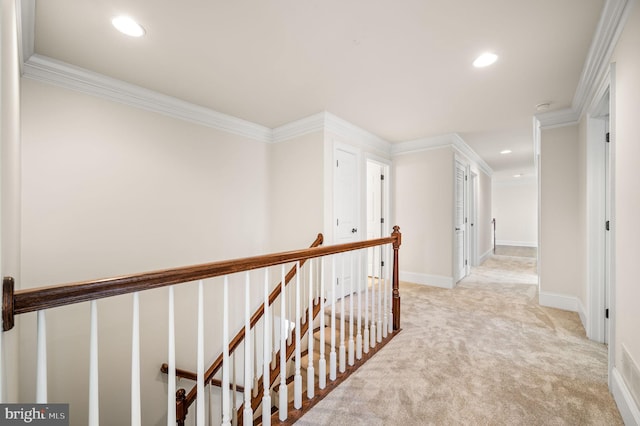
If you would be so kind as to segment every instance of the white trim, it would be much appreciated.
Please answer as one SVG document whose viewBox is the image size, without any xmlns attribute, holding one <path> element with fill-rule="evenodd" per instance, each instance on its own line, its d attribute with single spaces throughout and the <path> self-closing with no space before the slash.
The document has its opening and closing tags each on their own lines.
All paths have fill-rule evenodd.
<svg viewBox="0 0 640 426">
<path fill-rule="evenodd" d="M 579 301 L 577 297 L 573 296 L 558 294 L 559 293 L 543 292 L 541 291 L 539 295 L 539 303 L 541 306 L 550 307 L 573 312 L 578 312 L 579 304 L 578 306 Z"/>
<path fill-rule="evenodd" d="M 16 3 L 19 7 L 16 8 L 17 18 L 17 32 L 19 59 L 21 72 L 23 72 L 23 63 L 32 56 L 34 52 L 35 36 L 35 8 L 36 10 L 35 0 L 20 0 Z"/>
<path fill-rule="evenodd" d="M 455 132 L 452 136 L 454 149 L 458 150 L 461 154 L 468 158 L 471 162 L 476 164 L 482 171 L 490 177 L 493 175 L 493 171 L 489 165 Z"/>
<path fill-rule="evenodd" d="M 539 120 L 541 128 L 548 129 L 567 126 L 577 124 L 580 118 L 580 114 L 571 107 L 559 110 L 538 114 L 534 116 Z"/>
<path fill-rule="evenodd" d="M 451 147 L 465 157 L 471 162 L 476 164 L 482 171 L 490 177 L 493 175 L 493 171 L 489 165 L 470 147 L 466 143 L 457 133 L 453 133 L 432 137 L 428 137 L 399 143 L 391 145 L 391 155 L 393 156 L 418 152 L 447 147 Z"/>
<path fill-rule="evenodd" d="M 572 103 L 572 108 L 579 113 L 578 117 L 582 116 L 596 93 L 603 75 L 608 72 L 610 60 L 615 46 L 624 26 L 628 13 L 630 0 L 607 0 L 604 6 L 590 47 Z"/>
<path fill-rule="evenodd" d="M 421 285 L 431 286 L 436 287 L 450 289 L 454 288 L 453 277 L 449 277 L 443 276 L 426 274 L 406 271 L 399 271 L 399 277 L 400 281 L 403 281 Z"/>
<path fill-rule="evenodd" d="M 570 107 L 555 111 L 534 115 L 540 122 L 541 127 L 546 129 L 570 125 L 578 123 L 593 101 L 598 95 L 604 76 L 608 71 L 614 48 L 623 29 L 633 0 L 606 0 L 587 56 L 585 61 L 575 94 Z"/>
<path fill-rule="evenodd" d="M 478 260 L 478 265 L 480 265 L 486 260 L 493 254 L 493 249 L 491 248 L 488 250 L 483 254 L 482 254 Z"/>
<path fill-rule="evenodd" d="M 587 318 L 588 320 L 587 313 L 585 307 L 582 302 L 578 297 L 577 299 L 577 311 L 584 329 L 587 330 Z"/>
<path fill-rule="evenodd" d="M 495 245 L 506 246 L 512 246 L 529 247 L 533 247 L 537 248 L 538 247 L 538 243 L 534 241 L 532 242 L 519 241 L 505 240 L 497 240 Z"/>
<path fill-rule="evenodd" d="M 619 371 L 614 366 L 611 375 L 611 383 L 610 388 L 624 423 L 628 426 L 640 426 L 640 409 L 631 394 Z"/>
<path fill-rule="evenodd" d="M 389 155 L 391 151 L 391 144 L 385 140 L 349 122 L 328 112 L 324 111 L 325 121 L 325 131 L 345 139 L 347 141 L 351 144 L 357 143 L 361 147 L 369 147 L 380 151 L 386 155 Z"/>
<path fill-rule="evenodd" d="M 268 142 L 272 141 L 272 130 L 267 127 L 225 114 L 135 85 L 40 55 L 34 54 L 24 63 L 24 77 L 107 99 L 113 101 L 195 123 L 259 141 Z"/>
<path fill-rule="evenodd" d="M 272 132 L 272 138 L 271 142 L 276 143 L 281 142 L 308 134 L 325 130 L 326 122 L 326 112 L 321 112 L 311 116 L 303 118 L 281 126 L 274 128 Z"/>
</svg>

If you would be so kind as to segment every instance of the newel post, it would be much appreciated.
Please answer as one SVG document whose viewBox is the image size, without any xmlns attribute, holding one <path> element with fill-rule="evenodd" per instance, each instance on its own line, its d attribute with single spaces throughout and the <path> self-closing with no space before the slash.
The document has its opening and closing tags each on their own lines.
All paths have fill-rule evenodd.
<svg viewBox="0 0 640 426">
<path fill-rule="evenodd" d="M 402 237 L 399 226 L 395 225 L 393 229 L 392 237 L 396 240 L 393 243 L 394 256 L 393 267 L 393 279 L 392 286 L 393 284 L 392 301 L 393 327 L 394 332 L 400 330 L 400 307 L 399 280 L 399 250 L 401 243 L 401 237 Z"/>
</svg>

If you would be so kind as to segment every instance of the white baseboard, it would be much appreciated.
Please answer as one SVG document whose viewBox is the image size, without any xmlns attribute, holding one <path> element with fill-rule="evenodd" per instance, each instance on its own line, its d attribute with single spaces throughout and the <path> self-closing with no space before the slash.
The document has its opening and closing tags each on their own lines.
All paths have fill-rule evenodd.
<svg viewBox="0 0 640 426">
<path fill-rule="evenodd" d="M 400 280 L 422 285 L 425 285 L 443 288 L 451 289 L 454 287 L 453 278 L 449 277 L 433 275 L 404 271 L 400 271 L 399 276 Z"/>
<path fill-rule="evenodd" d="M 577 297 L 541 291 L 539 295 L 539 304 L 543 306 L 555 308 L 573 312 L 579 312 L 579 300 Z"/>
<path fill-rule="evenodd" d="M 577 311 L 584 329 L 587 330 L 587 315 L 586 310 L 582 302 L 579 298 L 576 298 L 577 302 Z"/>
<path fill-rule="evenodd" d="M 640 426 L 640 409 L 633 398 L 621 375 L 615 367 L 612 370 L 611 390 L 623 420 L 626 426 Z"/>
<path fill-rule="evenodd" d="M 480 265 L 493 254 L 493 250 L 491 247 L 490 249 L 480 256 L 478 260 L 478 264 Z"/>
<path fill-rule="evenodd" d="M 512 246 L 529 247 L 538 247 L 538 243 L 536 242 L 510 241 L 512 240 L 496 240 L 496 245 Z"/>
</svg>

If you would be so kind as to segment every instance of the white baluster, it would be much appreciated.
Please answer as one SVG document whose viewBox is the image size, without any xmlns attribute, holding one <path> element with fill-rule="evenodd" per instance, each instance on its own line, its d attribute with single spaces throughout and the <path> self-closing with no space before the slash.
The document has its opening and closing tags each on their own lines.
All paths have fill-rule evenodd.
<svg viewBox="0 0 640 426">
<path fill-rule="evenodd" d="M 372 258 L 373 262 L 372 266 L 373 272 L 371 280 L 371 314 L 370 337 L 370 345 L 373 349 L 376 345 L 376 314 L 375 310 L 376 304 L 375 289 L 376 285 L 376 281 L 378 274 L 378 268 L 379 262 L 376 261 L 376 252 L 375 247 L 372 250 Z"/>
<path fill-rule="evenodd" d="M 132 364 L 131 375 L 131 426 L 141 426 L 141 406 L 140 383 L 140 347 L 139 314 L 139 295 L 136 291 L 133 295 L 133 309 L 132 332 L 132 356 L 131 360 Z"/>
<path fill-rule="evenodd" d="M 0 404 L 6 403 L 5 399 L 4 381 L 5 383 L 4 354 L 4 349 L 3 338 L 4 332 L 0 329 Z M 0 321 L 0 325 L 3 323 Z"/>
<path fill-rule="evenodd" d="M 225 275 L 223 285 L 223 337 L 222 341 L 223 351 L 222 380 L 222 426 L 230 426 L 231 419 L 230 410 L 230 368 L 229 345 L 229 311 L 228 276 Z M 205 423 L 198 423 L 199 426 Z"/>
<path fill-rule="evenodd" d="M 250 319 L 251 315 L 250 308 L 250 275 L 247 270 L 245 277 L 245 340 L 244 347 L 245 351 L 244 366 L 244 402 L 243 419 L 253 419 L 253 411 L 251 405 L 251 392 L 253 379 L 252 374 L 252 367 L 253 363 L 251 357 L 251 330 Z"/>
<path fill-rule="evenodd" d="M 382 321 L 382 338 L 387 338 L 388 320 L 388 310 L 387 303 L 388 305 L 387 280 L 387 272 L 388 266 L 386 258 L 386 253 L 385 246 L 381 246 L 381 255 L 383 260 L 382 273 L 382 294 L 383 298 Z"/>
<path fill-rule="evenodd" d="M 326 370 L 325 347 L 325 297 L 326 299 L 325 290 L 325 266 L 324 257 L 322 257 L 320 261 L 320 315 L 320 324 L 319 363 L 318 361 L 319 369 L 319 388 L 323 390 L 326 386 Z"/>
<path fill-rule="evenodd" d="M 47 339 L 46 334 L 46 320 L 44 311 L 37 311 L 37 358 L 36 381 L 36 403 L 43 404 L 47 404 L 47 350 L 46 343 Z"/>
<path fill-rule="evenodd" d="M 382 318 L 383 314 L 382 309 L 382 299 L 383 287 L 382 289 L 383 281 L 383 268 L 382 263 L 383 259 L 382 250 L 382 246 L 379 246 L 380 258 L 379 266 L 378 285 L 378 296 L 377 303 L 378 301 L 377 318 L 377 342 L 382 342 L 382 331 L 383 325 Z"/>
<path fill-rule="evenodd" d="M 252 398 L 256 398 L 258 393 L 259 379 L 259 373 L 261 369 L 260 363 L 260 359 L 259 355 L 262 349 L 258 347 L 258 329 L 256 324 L 252 330 L 253 340 L 253 346 L 252 344 L 253 352 L 254 366 L 253 371 L 253 375 Z"/>
<path fill-rule="evenodd" d="M 294 387 L 294 408 L 299 409 L 302 407 L 302 387 L 301 364 L 301 332 L 300 334 L 301 326 L 301 319 L 300 280 L 300 264 L 299 260 L 296 264 L 295 300 L 295 364 Z"/>
<path fill-rule="evenodd" d="M 314 308 L 313 299 L 313 290 L 314 286 L 313 279 L 313 259 L 310 259 L 309 261 L 308 306 L 308 317 L 307 321 L 308 325 L 308 355 L 307 378 L 307 395 L 308 399 L 314 398 L 314 391 L 315 385 L 314 380 L 315 376 L 313 360 L 314 341 L 313 330 L 313 312 Z"/>
<path fill-rule="evenodd" d="M 356 346 L 356 357 L 359 361 L 362 357 L 362 315 L 361 308 L 362 278 L 362 256 L 363 250 L 355 253 L 357 260 L 356 265 L 357 269 L 356 273 L 357 277 L 357 323 Z"/>
<path fill-rule="evenodd" d="M 345 301 L 344 303 L 345 295 L 346 282 L 345 277 L 345 262 L 346 254 L 341 254 L 341 266 L 340 289 L 341 293 L 340 306 L 340 334 L 339 357 L 339 371 L 343 374 L 346 370 L 346 365 L 345 326 L 345 318 L 346 314 L 345 309 Z"/>
<path fill-rule="evenodd" d="M 232 399 L 232 408 L 231 412 L 232 420 L 232 425 L 235 426 L 238 424 L 237 411 L 237 391 L 236 368 L 236 355 L 237 351 L 234 350 L 232 357 L 232 393 L 231 391 Z"/>
<path fill-rule="evenodd" d="M 285 266 L 281 265 L 281 298 L 280 341 L 280 374 L 279 397 L 279 419 L 282 421 L 286 420 L 288 415 L 287 410 L 288 396 L 286 382 L 286 346 L 288 322 L 286 315 L 286 305 L 285 270 Z"/>
<path fill-rule="evenodd" d="M 268 269 L 265 268 L 264 293 L 264 301 L 263 354 L 263 386 L 262 409 L 262 424 L 265 426 L 270 426 L 271 422 L 271 418 L 270 414 L 271 410 L 270 379 L 270 363 L 272 350 L 270 333 L 271 329 L 271 325 L 269 309 L 269 276 Z"/>
<path fill-rule="evenodd" d="M 369 290 L 368 292 L 369 284 L 369 271 L 368 262 L 369 256 L 372 252 L 371 249 L 366 249 L 365 263 L 367 271 L 364 282 L 365 290 L 365 295 L 364 299 L 365 303 L 364 314 L 364 322 L 363 345 L 363 349 L 364 353 L 368 353 L 370 341 L 369 336 Z"/>
<path fill-rule="evenodd" d="M 98 349 L 98 326 L 97 303 L 94 299 L 90 304 L 90 351 L 89 386 L 89 411 L 88 422 L 89 426 L 95 426 L 99 425 L 99 382 Z M 174 424 L 175 422 L 175 414 L 174 416 Z"/>
<path fill-rule="evenodd" d="M 198 283 L 198 302 L 197 325 L 197 378 L 196 382 L 197 386 L 196 403 L 196 417 L 198 425 L 205 425 L 205 394 L 204 371 L 204 297 L 203 282 L 201 279 Z"/>
<path fill-rule="evenodd" d="M 176 423 L 176 373 L 175 350 L 175 314 L 174 291 L 174 286 L 170 286 L 168 290 L 168 372 L 168 391 L 167 404 L 168 408 L 167 421 L 167 426 L 174 426 Z"/>
<path fill-rule="evenodd" d="M 336 380 L 337 374 L 337 358 L 335 349 L 336 343 L 336 326 L 335 322 L 336 300 L 336 293 L 337 289 L 336 282 L 336 258 L 335 254 L 332 258 L 331 303 L 331 320 L 330 341 L 331 343 L 329 361 L 330 359 L 329 377 L 332 381 Z"/>
<path fill-rule="evenodd" d="M 350 252 L 348 255 L 349 259 L 350 280 L 349 291 L 349 330 L 348 353 L 348 364 L 353 367 L 355 360 L 355 346 L 353 328 L 354 304 L 353 300 L 355 296 L 354 293 L 354 281 L 357 279 L 354 273 L 353 262 L 353 258 L 354 252 Z"/>
</svg>

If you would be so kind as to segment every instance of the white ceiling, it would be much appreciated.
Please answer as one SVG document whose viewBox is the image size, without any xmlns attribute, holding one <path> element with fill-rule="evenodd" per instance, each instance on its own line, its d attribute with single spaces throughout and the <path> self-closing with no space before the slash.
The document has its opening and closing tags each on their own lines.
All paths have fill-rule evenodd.
<svg viewBox="0 0 640 426">
<path fill-rule="evenodd" d="M 402 0 L 270 0 L 264 1 L 176 0 L 37 0 L 34 52 L 272 128 L 324 111 L 328 111 L 392 143 L 456 132 L 496 171 L 533 169 L 532 117 L 537 103 L 550 102 L 552 110 L 570 107 L 605 0 Z M 135 17 L 148 31 L 141 39 L 130 38 L 115 31 L 109 20 L 120 13 Z M 487 49 L 501 56 L 494 66 L 483 69 L 472 68 L 473 59 Z M 514 152 L 506 157 L 498 152 L 508 148 Z"/>
</svg>

